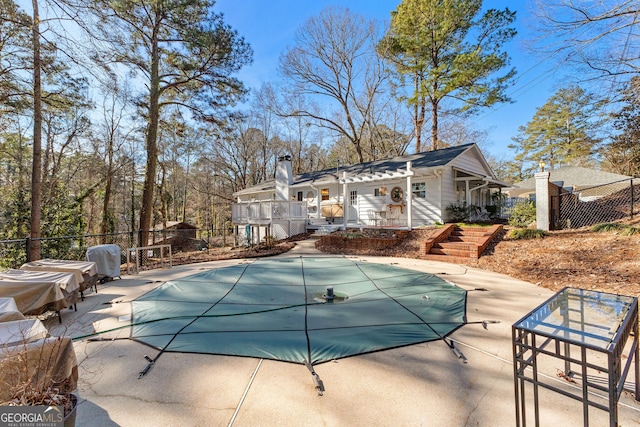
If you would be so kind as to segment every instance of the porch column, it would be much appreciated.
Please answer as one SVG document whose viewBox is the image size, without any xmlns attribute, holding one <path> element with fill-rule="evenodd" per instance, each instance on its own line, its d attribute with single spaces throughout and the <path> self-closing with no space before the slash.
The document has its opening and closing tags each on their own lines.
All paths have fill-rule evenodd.
<svg viewBox="0 0 640 427">
<path fill-rule="evenodd" d="M 349 207 L 348 202 L 350 205 L 350 198 L 348 198 L 348 195 L 347 175 L 346 171 L 343 171 L 343 223 L 341 228 L 344 232 L 346 229 L 348 218 Z"/>
<path fill-rule="evenodd" d="M 317 219 L 320 219 L 321 217 L 321 189 L 313 187 L 313 184 L 311 187 L 315 190 L 317 203 L 316 215 L 315 215 Z"/>
<path fill-rule="evenodd" d="M 471 197 L 469 185 L 469 180 L 467 179 L 465 179 L 465 200 L 467 207 L 470 207 L 471 205 Z"/>
<path fill-rule="evenodd" d="M 407 220 L 408 230 L 412 230 L 412 181 L 410 171 L 411 173 L 411 161 L 407 161 L 407 172 L 409 173 L 407 177 L 407 187 L 406 191 L 407 195 Z"/>
<path fill-rule="evenodd" d="M 550 172 L 540 172 L 535 173 L 536 195 L 536 228 L 541 230 L 548 231 L 550 230 L 550 205 L 549 182 Z"/>
</svg>

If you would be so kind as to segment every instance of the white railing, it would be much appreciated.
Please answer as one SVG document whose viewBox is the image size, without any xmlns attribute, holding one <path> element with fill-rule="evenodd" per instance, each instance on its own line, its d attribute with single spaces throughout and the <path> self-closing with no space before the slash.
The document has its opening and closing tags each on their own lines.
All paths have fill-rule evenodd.
<svg viewBox="0 0 640 427">
<path fill-rule="evenodd" d="M 281 219 L 285 220 L 290 219 L 306 219 L 307 215 L 307 211 L 306 202 L 290 201 L 257 201 L 232 203 L 232 220 L 234 224 L 266 223 L 272 220 Z"/>
<path fill-rule="evenodd" d="M 172 251 L 170 243 L 152 246 L 128 248 L 126 252 L 127 256 L 127 274 L 138 274 L 141 266 L 146 264 L 153 259 L 159 260 L 161 268 L 165 268 L 165 265 L 168 265 L 168 269 L 172 267 Z"/>
</svg>

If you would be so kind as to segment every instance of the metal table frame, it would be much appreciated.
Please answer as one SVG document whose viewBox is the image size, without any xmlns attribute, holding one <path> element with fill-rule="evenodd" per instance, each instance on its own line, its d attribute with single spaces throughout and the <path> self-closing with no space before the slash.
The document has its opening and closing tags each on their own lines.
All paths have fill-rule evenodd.
<svg viewBox="0 0 640 427">
<path fill-rule="evenodd" d="M 583 419 L 585 427 L 589 425 L 589 406 L 609 412 L 610 426 L 618 426 L 618 402 L 625 385 L 625 380 L 633 363 L 635 370 L 635 399 L 640 401 L 640 360 L 638 314 L 638 298 L 572 288 L 564 288 L 518 321 L 512 327 L 516 421 L 516 426 L 526 426 L 526 406 L 525 392 L 527 383 L 532 385 L 535 426 L 540 425 L 539 396 L 539 387 L 550 390 L 583 402 Z M 564 384 L 552 384 L 551 380 L 540 372 L 541 362 L 554 358 L 564 362 L 564 372 L 558 372 L 558 376 L 572 383 L 576 387 L 568 387 Z M 628 338 L 632 338 L 628 359 L 623 366 L 622 356 Z M 605 355 L 607 362 L 605 367 L 591 360 L 598 354 Z M 607 404 L 600 403 L 601 399 L 594 396 L 593 392 L 603 392 L 607 398 Z M 597 380 L 600 373 L 606 374 L 606 381 L 602 376 Z M 577 365 L 578 370 L 572 370 L 572 364 Z"/>
</svg>

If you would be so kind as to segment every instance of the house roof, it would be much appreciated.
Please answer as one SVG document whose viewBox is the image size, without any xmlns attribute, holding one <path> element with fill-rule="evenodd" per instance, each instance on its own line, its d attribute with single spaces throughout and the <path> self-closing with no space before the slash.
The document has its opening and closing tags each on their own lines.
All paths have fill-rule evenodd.
<svg viewBox="0 0 640 427">
<path fill-rule="evenodd" d="M 632 178 L 633 177 L 593 169 L 571 166 L 573 167 L 563 167 L 549 171 L 550 175 L 549 179 L 551 182 L 558 183 L 562 182 L 561 186 L 566 187 L 571 187 L 582 188 L 612 183 Z M 536 188 L 535 176 L 513 185 L 517 190 L 532 190 Z"/>
<path fill-rule="evenodd" d="M 188 223 L 179 221 L 167 221 L 166 224 L 166 229 L 162 223 L 158 224 L 154 227 L 154 230 L 165 230 L 188 229 L 197 229 L 197 227 Z"/>
<path fill-rule="evenodd" d="M 421 169 L 439 167 L 446 165 L 465 152 L 473 147 L 478 147 L 472 143 L 442 149 L 395 157 L 390 159 L 371 161 L 348 166 L 340 166 L 340 167 L 305 173 L 294 176 L 292 187 L 309 185 L 313 183 L 318 184 L 326 182 L 337 182 L 345 172 L 350 176 L 368 173 L 394 171 L 405 167 L 408 161 L 412 161 L 412 169 Z M 235 195 L 252 194 L 261 192 L 272 191 L 275 189 L 275 178 L 234 193 Z"/>
</svg>

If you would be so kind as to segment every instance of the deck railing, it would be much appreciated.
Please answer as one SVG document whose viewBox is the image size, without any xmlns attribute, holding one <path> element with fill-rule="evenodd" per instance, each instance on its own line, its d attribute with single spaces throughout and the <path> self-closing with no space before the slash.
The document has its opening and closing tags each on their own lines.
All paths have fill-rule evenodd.
<svg viewBox="0 0 640 427">
<path fill-rule="evenodd" d="M 307 209 L 306 202 L 290 201 L 280 201 L 270 200 L 268 201 L 260 201 L 240 202 L 232 204 L 232 222 L 235 224 L 241 224 L 264 223 L 274 220 L 307 219 Z"/>
</svg>

